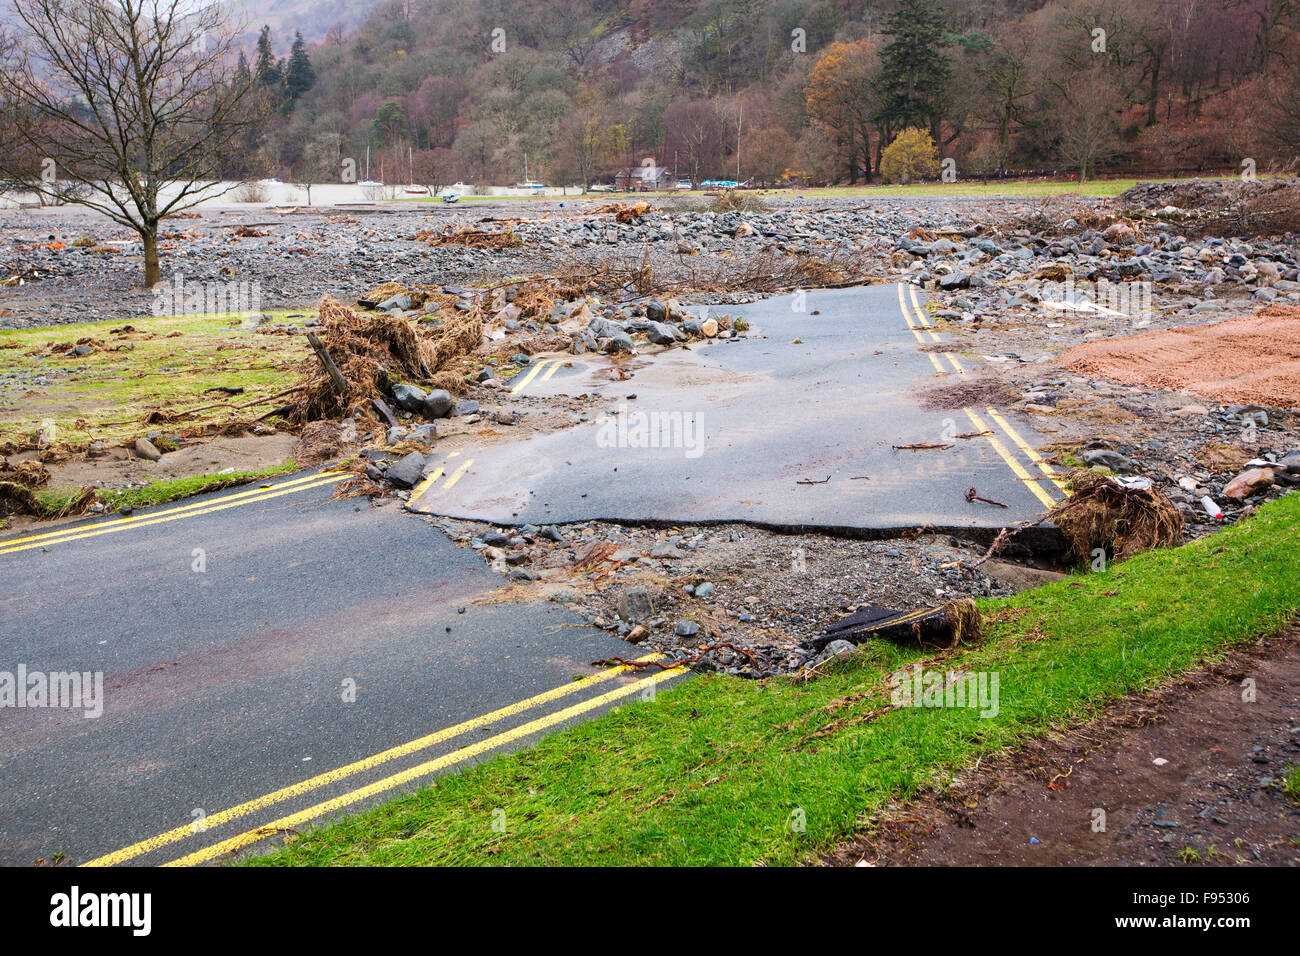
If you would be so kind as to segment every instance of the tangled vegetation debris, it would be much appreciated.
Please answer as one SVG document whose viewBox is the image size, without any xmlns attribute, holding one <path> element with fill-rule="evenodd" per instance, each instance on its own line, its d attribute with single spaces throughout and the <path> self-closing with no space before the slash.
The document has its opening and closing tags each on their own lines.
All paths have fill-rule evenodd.
<svg viewBox="0 0 1300 956">
<path fill-rule="evenodd" d="M 424 230 L 417 232 L 414 238 L 431 246 L 461 246 L 473 249 L 505 249 L 520 246 L 524 243 L 509 227 L 497 231 L 468 229 Z"/>
<path fill-rule="evenodd" d="M 386 391 L 390 382 L 426 379 L 437 366 L 438 356 L 433 345 L 406 318 L 386 313 L 357 312 L 327 297 L 320 305 L 321 341 L 344 378 L 345 386 L 342 393 L 327 369 L 314 359 L 304 360 L 305 386 L 296 398 L 289 415 L 291 419 L 300 422 L 348 416 L 371 417 L 369 407 L 373 398 Z"/>
<path fill-rule="evenodd" d="M 1183 520 L 1178 508 L 1155 488 L 1125 487 L 1106 475 L 1088 471 L 1071 474 L 1069 481 L 1071 495 L 1051 511 L 1048 517 L 1066 536 L 1074 556 L 1081 560 L 1089 560 L 1098 548 L 1113 559 L 1120 560 L 1151 549 L 1176 545 L 1182 540 Z"/>
</svg>

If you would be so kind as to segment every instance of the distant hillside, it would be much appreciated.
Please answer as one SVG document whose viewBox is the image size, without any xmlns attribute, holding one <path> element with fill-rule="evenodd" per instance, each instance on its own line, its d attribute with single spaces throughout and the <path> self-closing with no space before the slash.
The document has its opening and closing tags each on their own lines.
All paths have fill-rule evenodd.
<svg viewBox="0 0 1300 956">
<path fill-rule="evenodd" d="M 935 178 L 942 158 L 963 178 L 1037 172 L 1082 176 L 1236 169 L 1249 156 L 1263 169 L 1300 158 L 1300 58 L 1291 55 L 1300 39 L 1300 3 L 1295 0 L 378 0 L 354 32 L 311 45 L 312 84 L 291 88 L 270 70 L 281 110 L 249 160 L 267 174 L 328 181 L 349 158 L 387 181 L 507 183 L 527 176 L 558 184 L 606 182 L 649 158 L 682 178 L 820 182 L 869 180 L 884 175 Z M 884 148 L 913 126 L 934 144 L 902 163 L 885 163 Z M 332 23 L 328 5 L 266 0 L 264 11 L 309 9 L 317 35 Z M 283 30 L 272 26 L 274 54 L 281 57 L 292 38 L 287 18 Z"/>
<path fill-rule="evenodd" d="M 246 27 L 241 37 L 244 46 L 252 47 L 262 26 L 269 25 L 285 50 L 296 31 L 300 31 L 307 42 L 313 44 L 324 40 L 328 31 L 337 26 L 346 34 L 353 34 L 380 0 L 226 0 L 234 13 L 235 24 L 243 23 Z"/>
<path fill-rule="evenodd" d="M 262 25 L 269 25 L 286 52 L 296 30 L 300 32 L 309 44 L 322 42 L 331 28 L 339 25 L 345 35 L 354 34 L 380 0 L 218 0 L 231 8 L 233 24 L 246 26 L 240 38 L 245 46 L 252 50 Z M 14 10 L 14 4 L 20 0 L 0 0 L 0 27 L 19 36 L 26 28 Z"/>
</svg>

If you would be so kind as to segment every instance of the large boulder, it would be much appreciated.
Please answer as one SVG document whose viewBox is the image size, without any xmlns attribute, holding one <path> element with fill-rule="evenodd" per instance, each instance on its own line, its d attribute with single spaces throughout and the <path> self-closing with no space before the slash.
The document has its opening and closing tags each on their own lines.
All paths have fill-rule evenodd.
<svg viewBox="0 0 1300 956">
<path fill-rule="evenodd" d="M 455 401 L 448 391 L 441 389 L 436 389 L 429 392 L 425 397 L 422 404 L 422 410 L 424 415 L 429 418 L 441 418 L 449 416 L 455 406 Z"/>
<path fill-rule="evenodd" d="M 617 601 L 617 610 L 620 617 L 625 621 L 631 624 L 647 621 L 654 616 L 654 605 L 649 591 L 643 587 L 630 587 L 623 590 L 620 594 Z"/>
<path fill-rule="evenodd" d="M 401 487 L 409 488 L 416 484 L 422 477 L 425 457 L 421 452 L 411 452 L 399 461 L 391 465 L 386 471 L 385 476 L 390 482 Z"/>
<path fill-rule="evenodd" d="M 393 385 L 393 397 L 398 406 L 407 411 L 414 412 L 421 412 L 427 395 L 425 391 L 419 387 L 403 383 Z"/>
</svg>

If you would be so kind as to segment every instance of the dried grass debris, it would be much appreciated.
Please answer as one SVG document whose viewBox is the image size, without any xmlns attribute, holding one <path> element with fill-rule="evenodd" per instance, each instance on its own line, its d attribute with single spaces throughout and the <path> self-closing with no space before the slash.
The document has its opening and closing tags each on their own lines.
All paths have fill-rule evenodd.
<svg viewBox="0 0 1300 956">
<path fill-rule="evenodd" d="M 1177 507 L 1164 495 L 1154 488 L 1130 488 L 1121 485 L 1108 476 L 1089 471 L 1074 472 L 1068 479 L 1071 495 L 1049 512 L 1048 519 L 1059 528 L 1069 542 L 1071 552 L 1078 560 L 1090 560 L 1095 550 L 1100 549 L 1113 560 L 1122 560 L 1152 548 L 1174 546 L 1182 540 L 1183 518 Z"/>
</svg>

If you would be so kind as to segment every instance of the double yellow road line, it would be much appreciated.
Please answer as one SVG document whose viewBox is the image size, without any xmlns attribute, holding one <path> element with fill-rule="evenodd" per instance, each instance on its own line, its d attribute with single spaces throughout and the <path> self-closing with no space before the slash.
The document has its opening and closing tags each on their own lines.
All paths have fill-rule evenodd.
<svg viewBox="0 0 1300 956">
<path fill-rule="evenodd" d="M 1039 479 L 1029 473 L 1022 464 L 1006 447 L 978 414 L 969 407 L 964 410 L 977 432 L 984 433 L 994 451 L 1000 456 L 1012 471 L 1047 508 L 1055 507 L 1056 501 L 1039 484 Z M 943 341 L 931 323 L 920 303 L 915 286 L 907 286 L 910 293 L 910 307 L 904 296 L 904 284 L 897 285 L 900 308 L 909 327 L 920 344 L 927 344 L 927 335 L 930 342 L 938 343 Z M 984 411 L 1020 449 L 1034 466 L 1063 493 L 1067 490 L 1057 473 L 1012 426 L 1009 421 L 991 406 L 985 406 Z M 951 370 L 963 376 L 968 372 L 954 352 L 941 353 L 951 366 Z M 930 351 L 928 355 L 937 372 L 944 373 L 949 371 L 940 360 L 940 355 Z"/>
<path fill-rule="evenodd" d="M 436 486 L 442 479 L 442 490 L 451 489 L 464 475 L 474 462 L 474 458 L 468 458 L 458 463 L 454 463 L 453 459 L 461 458 L 462 452 L 454 451 L 448 454 L 446 461 L 431 472 L 415 486 L 412 490 L 407 503 L 408 508 L 413 507 L 425 493 Z"/>
<path fill-rule="evenodd" d="M 219 498 L 161 510 L 152 510 L 139 515 L 106 520 L 88 527 L 82 526 L 0 541 L 0 556 L 158 524 L 213 513 L 240 506 L 264 501 L 333 484 L 345 477 L 343 472 L 321 472 L 272 485 L 262 485 L 255 489 L 224 496 Z"/>
<path fill-rule="evenodd" d="M 544 382 L 554 375 L 556 371 L 566 363 L 566 359 L 554 359 L 533 363 L 523 377 L 511 387 L 511 393 L 516 394 L 521 393 L 540 374 L 539 382 Z"/>
<path fill-rule="evenodd" d="M 493 736 L 373 782 L 174 859 L 164 866 L 183 866 L 201 864 L 236 851 L 289 828 L 293 828 L 373 796 L 384 793 L 606 705 L 647 690 L 687 672 L 685 668 L 669 668 L 530 721 Z M 192 824 L 177 827 L 140 842 L 89 861 L 83 866 L 110 866 L 124 863 L 256 812 L 428 748 L 575 693 L 634 670 L 626 664 L 561 686 L 484 714 L 205 817 L 202 832 Z M 637 660 L 647 662 L 660 659 L 661 655 L 651 654 Z"/>
</svg>

